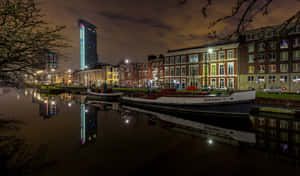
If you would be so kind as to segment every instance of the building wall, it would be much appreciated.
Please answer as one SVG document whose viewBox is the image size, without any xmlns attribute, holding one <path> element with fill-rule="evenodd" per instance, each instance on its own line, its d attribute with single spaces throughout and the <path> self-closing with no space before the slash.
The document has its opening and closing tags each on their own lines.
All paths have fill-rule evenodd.
<svg viewBox="0 0 300 176">
<path fill-rule="evenodd" d="M 239 67 L 241 89 L 245 90 L 250 88 L 254 88 L 261 91 L 266 88 L 283 88 L 290 92 L 294 92 L 299 89 L 300 68 L 300 26 L 298 30 L 291 33 L 285 37 L 279 37 L 276 33 L 272 32 L 274 28 L 259 29 L 254 31 L 250 31 L 245 34 L 245 38 L 241 41 L 240 50 L 240 69 Z"/>
<path fill-rule="evenodd" d="M 164 67 L 165 75 L 164 77 L 165 87 L 178 88 L 185 88 L 193 86 L 198 88 L 208 86 L 215 88 L 220 88 L 227 87 L 233 89 L 238 89 L 238 47 L 239 43 L 231 43 L 229 44 L 220 44 L 212 45 L 208 47 L 202 47 L 190 49 L 183 49 L 179 51 L 173 51 L 168 53 L 164 60 Z M 207 54 L 209 49 L 213 50 L 212 54 Z M 229 72 L 229 67 L 232 68 Z M 219 57 L 221 55 L 224 57 Z M 204 71 L 207 70 L 207 73 Z M 231 53 L 229 57 L 229 53 Z"/>
</svg>

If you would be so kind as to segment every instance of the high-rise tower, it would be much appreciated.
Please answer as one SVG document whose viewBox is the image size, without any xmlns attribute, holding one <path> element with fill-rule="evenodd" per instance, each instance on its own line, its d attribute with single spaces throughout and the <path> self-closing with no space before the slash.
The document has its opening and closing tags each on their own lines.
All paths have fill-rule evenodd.
<svg viewBox="0 0 300 176">
<path fill-rule="evenodd" d="M 79 19 L 80 35 L 80 69 L 83 70 L 90 68 L 92 68 L 96 65 L 98 61 L 97 50 L 97 39 L 96 26 L 95 26 L 84 20 Z"/>
</svg>

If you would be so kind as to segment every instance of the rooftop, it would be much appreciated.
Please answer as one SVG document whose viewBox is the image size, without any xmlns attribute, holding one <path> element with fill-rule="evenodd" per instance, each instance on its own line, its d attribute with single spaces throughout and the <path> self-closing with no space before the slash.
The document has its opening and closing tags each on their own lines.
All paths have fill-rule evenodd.
<svg viewBox="0 0 300 176">
<path fill-rule="evenodd" d="M 202 45 L 193 47 L 185 48 L 180 49 L 168 50 L 168 53 L 176 52 L 181 51 L 193 49 L 198 49 L 202 48 L 213 47 L 223 45 L 236 43 L 239 41 L 225 41 L 223 42 L 218 42 Z"/>
</svg>

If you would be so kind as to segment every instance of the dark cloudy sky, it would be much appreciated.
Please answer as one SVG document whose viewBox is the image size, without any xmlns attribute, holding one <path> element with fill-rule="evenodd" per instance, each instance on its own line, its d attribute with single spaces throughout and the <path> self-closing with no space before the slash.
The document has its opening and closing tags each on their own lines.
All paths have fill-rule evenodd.
<svg viewBox="0 0 300 176">
<path fill-rule="evenodd" d="M 66 25 L 65 33 L 67 37 L 71 42 L 72 48 L 65 51 L 68 58 L 61 58 L 60 67 L 64 69 L 71 68 L 79 68 L 79 59 L 80 55 L 79 44 L 79 29 L 76 21 L 80 18 L 87 20 L 97 26 L 98 40 L 98 49 L 99 61 L 115 64 L 119 61 L 125 58 L 135 61 L 145 61 L 148 54 L 164 54 L 168 49 L 172 49 L 186 47 L 201 45 L 208 42 L 207 35 L 209 22 L 218 17 L 222 16 L 231 12 L 231 7 L 236 0 L 213 0 L 213 6 L 208 10 L 209 18 L 205 19 L 202 17 L 201 8 L 204 4 L 205 0 L 188 0 L 187 4 L 183 6 L 178 4 L 179 0 L 38 0 L 44 12 L 47 16 L 47 21 L 53 24 Z M 278 24 L 300 9 L 300 0 L 274 0 L 270 13 L 267 17 L 258 17 L 254 22 L 253 27 L 259 27 L 265 25 L 273 25 Z M 224 24 L 218 25 L 217 30 L 231 29 L 233 27 L 229 22 Z"/>
</svg>

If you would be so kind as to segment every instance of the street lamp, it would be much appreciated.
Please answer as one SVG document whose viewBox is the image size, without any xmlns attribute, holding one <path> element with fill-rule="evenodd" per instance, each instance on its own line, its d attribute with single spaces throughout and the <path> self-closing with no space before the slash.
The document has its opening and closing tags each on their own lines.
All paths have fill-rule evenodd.
<svg viewBox="0 0 300 176">
<path fill-rule="evenodd" d="M 68 73 L 71 73 L 73 71 L 70 69 L 68 69 Z"/>
<path fill-rule="evenodd" d="M 125 59 L 125 64 L 128 64 L 129 62 L 129 60 L 127 59 Z"/>
</svg>

